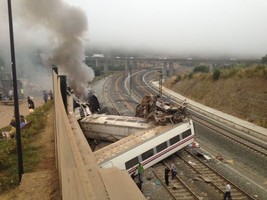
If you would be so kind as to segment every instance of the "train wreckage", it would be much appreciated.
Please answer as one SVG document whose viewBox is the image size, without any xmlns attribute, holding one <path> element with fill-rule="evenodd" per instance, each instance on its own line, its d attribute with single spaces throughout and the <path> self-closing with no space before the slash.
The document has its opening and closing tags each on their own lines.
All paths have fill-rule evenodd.
<svg viewBox="0 0 267 200">
<path fill-rule="evenodd" d="M 136 108 L 135 116 L 124 116 L 104 114 L 98 114 L 94 108 L 94 112 L 90 109 L 96 106 L 88 104 L 80 103 L 80 106 L 75 109 L 76 116 L 85 135 L 88 139 L 109 141 L 114 142 L 126 137 L 134 133 L 139 131 L 143 131 L 154 128 L 158 126 L 167 125 L 173 125 L 178 124 L 184 122 L 191 122 L 189 113 L 187 111 L 187 102 L 185 101 L 180 105 L 174 105 L 163 101 L 157 96 L 146 94 L 143 98 L 140 103 Z"/>
<path fill-rule="evenodd" d="M 160 99 L 160 96 L 155 96 L 148 94 L 146 94 L 139 105 L 137 105 L 136 110 L 135 116 L 145 118 L 150 120 L 154 120 L 156 124 L 172 123 L 173 124 L 179 123 L 186 119 L 186 118 L 190 117 L 190 115 L 187 111 L 187 105 L 186 99 L 181 105 L 177 106 L 168 102 L 164 102 L 164 101 Z"/>
</svg>

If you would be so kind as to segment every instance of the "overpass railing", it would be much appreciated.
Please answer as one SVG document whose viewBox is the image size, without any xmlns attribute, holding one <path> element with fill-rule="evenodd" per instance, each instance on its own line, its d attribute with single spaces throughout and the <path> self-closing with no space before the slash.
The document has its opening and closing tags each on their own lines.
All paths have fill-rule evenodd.
<svg viewBox="0 0 267 200">
<path fill-rule="evenodd" d="M 69 120 L 67 114 L 63 101 L 61 93 L 61 83 L 60 78 L 54 70 L 53 72 L 53 82 L 55 101 L 55 129 L 54 127 L 55 135 L 55 145 L 56 163 L 59 175 L 59 179 L 61 190 L 62 195 L 62 199 L 66 200 L 81 199 L 97 199 L 95 194 L 90 184 L 91 184 L 88 176 L 86 172 L 86 168 L 83 160 L 79 152 L 78 146 L 73 135 L 73 131 Z"/>
</svg>

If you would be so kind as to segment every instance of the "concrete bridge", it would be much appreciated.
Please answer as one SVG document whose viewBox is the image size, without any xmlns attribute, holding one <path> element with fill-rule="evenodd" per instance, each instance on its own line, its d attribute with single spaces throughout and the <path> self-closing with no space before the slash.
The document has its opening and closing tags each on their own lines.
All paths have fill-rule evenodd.
<svg viewBox="0 0 267 200">
<path fill-rule="evenodd" d="M 114 167 L 106 169 L 98 167 L 95 158 L 89 145 L 72 111 L 72 100 L 67 97 L 66 76 L 59 76 L 55 67 L 53 73 L 53 82 L 55 98 L 55 125 L 54 130 L 55 134 L 56 164 L 58 170 L 62 196 L 63 200 L 71 200 L 75 199 L 84 200 L 119 200 L 117 199 L 141 200 L 145 198 L 135 183 L 131 179 L 127 171 L 122 171 Z"/>
<path fill-rule="evenodd" d="M 137 69 L 160 68 L 162 71 L 162 75 L 166 77 L 169 76 L 169 77 L 175 74 L 175 69 L 180 66 L 188 66 L 193 67 L 201 65 L 205 65 L 213 69 L 219 68 L 223 66 L 226 66 L 239 63 L 248 63 L 259 62 L 258 60 L 242 59 L 237 59 L 233 58 L 227 59 L 207 59 L 199 58 L 195 59 L 191 58 L 168 58 L 166 57 L 160 58 L 130 57 L 110 57 L 98 56 L 94 56 L 88 59 L 92 61 L 94 67 L 103 68 L 104 72 L 108 72 L 110 67 L 119 66 L 123 68 L 126 73 L 130 72 L 131 69 Z"/>
</svg>

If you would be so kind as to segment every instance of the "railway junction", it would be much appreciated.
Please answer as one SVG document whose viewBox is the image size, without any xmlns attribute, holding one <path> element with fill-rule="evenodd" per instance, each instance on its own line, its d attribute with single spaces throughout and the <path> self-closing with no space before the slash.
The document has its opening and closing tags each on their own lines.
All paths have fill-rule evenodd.
<svg viewBox="0 0 267 200">
<path fill-rule="evenodd" d="M 216 126 L 210 127 L 210 125 L 203 128 L 203 120 L 200 124 L 200 119 L 196 119 L 195 115 L 192 112 L 192 116 L 195 121 L 196 137 L 201 147 L 201 153 L 210 157 L 213 161 L 209 162 L 201 157 L 201 160 L 214 168 L 230 182 L 229 178 L 245 191 L 249 191 L 250 195 L 249 198 L 258 199 L 262 199 L 266 193 L 266 182 L 265 171 L 266 165 L 264 160 L 266 159 L 266 129 L 254 125 L 210 108 L 199 106 L 200 113 L 207 118 L 215 114 L 211 120 L 216 122 Z M 125 108 L 131 108 L 127 100 L 129 96 L 130 86 L 124 85 L 124 83 L 116 85 L 122 85 L 121 91 L 128 91 L 128 95 L 122 94 L 118 92 L 113 104 L 114 107 L 121 105 L 121 115 L 128 115 L 128 111 L 124 113 Z M 202 172 L 196 172 L 186 179 L 196 184 L 199 188 L 208 186 L 211 180 L 200 174 Z M 148 185 L 144 184 L 144 191 L 153 198 L 158 195 L 160 196 L 161 191 L 157 193 L 157 178 L 154 177 L 153 181 L 148 181 Z M 145 88 L 149 88 L 148 85 L 138 85 L 138 79 L 143 80 L 147 78 L 133 78 L 135 81 L 135 91 L 131 90 L 131 96 L 137 99 L 139 95 L 137 91 Z M 180 96 L 176 97 L 170 90 L 171 95 L 167 93 L 168 90 L 164 88 L 163 96 L 165 96 L 172 101 L 176 100 L 180 97 L 179 103 L 186 98 Z M 158 92 L 158 86 L 154 83 L 150 82 L 153 89 L 149 93 L 153 94 Z M 211 188 L 207 188 L 201 191 L 204 199 L 209 199 L 210 193 L 205 194 L 205 190 L 211 190 Z M 192 107 L 199 107 L 188 99 L 187 98 L 187 102 L 190 102 L 188 107 L 191 113 Z M 187 171 L 181 170 L 181 177 L 185 177 L 185 174 L 191 174 Z M 148 178 L 153 173 L 153 169 L 147 169 Z M 177 162 L 178 170 L 183 163 Z M 114 83 L 121 78 L 119 76 L 114 78 L 115 79 Z M 107 81 L 109 86 L 115 87 L 112 83 Z M 208 139 L 213 140 L 215 148 Z M 248 164 L 246 160 L 250 160 L 253 162 Z M 191 164 L 196 162 L 188 160 Z M 241 197 L 235 196 L 236 200 Z M 103 86 L 104 90 L 110 90 L 104 87 Z M 211 137 L 208 133 L 214 134 Z M 220 198 L 219 196 L 213 198 L 213 199 Z M 229 127 L 224 127 L 226 123 Z M 252 163 L 257 163 L 254 167 Z M 146 190 L 146 186 L 151 189 Z M 148 92 L 148 91 L 143 92 L 143 94 Z M 206 136 L 203 138 L 202 134 Z M 247 143 L 249 139 L 250 144 Z M 185 169 L 190 167 L 186 166 Z M 222 128 L 218 130 L 220 126 Z M 201 175 L 201 178 L 197 177 Z M 116 102 L 121 102 L 117 104 Z M 247 164 L 242 164 L 242 162 Z"/>
<path fill-rule="evenodd" d="M 230 182 L 233 189 L 232 195 L 234 199 L 263 199 L 266 192 L 265 173 L 266 145 L 260 150 L 252 150 L 251 144 L 237 144 L 236 139 L 234 142 L 232 136 L 218 136 L 214 137 L 214 143 L 218 142 L 218 137 L 222 137 L 220 142 L 224 143 L 221 148 L 219 143 L 216 150 L 208 140 L 210 136 L 207 132 L 214 132 L 214 136 L 217 132 L 229 132 L 229 130 L 222 130 L 218 131 L 218 126 L 202 128 L 203 122 L 194 121 L 196 137 L 201 147 L 201 152 L 205 155 L 209 155 L 212 159 L 210 162 L 198 156 L 191 151 L 183 150 L 173 154 L 165 160 L 154 165 L 145 170 L 144 175 L 144 180 L 142 188 L 143 195 L 126 171 L 121 171 L 114 167 L 106 169 L 98 167 L 95 156 L 97 152 L 92 152 L 87 143 L 73 113 L 71 107 L 68 111 L 68 116 L 66 114 L 61 97 L 60 88 L 58 83 L 58 87 L 55 91 L 56 116 L 56 133 L 57 161 L 60 178 L 63 199 L 72 199 L 75 197 L 81 199 L 158 199 L 221 199 L 224 191 L 225 182 Z M 130 119 L 134 114 L 134 109 L 138 103 L 135 99 L 144 95 L 137 92 L 138 89 L 150 88 L 149 94 L 153 94 L 158 87 L 154 82 L 152 87 L 144 86 L 136 86 L 129 94 L 129 85 L 125 84 L 122 78 L 117 77 L 115 80 L 122 80 L 122 83 L 111 81 L 111 77 L 104 81 L 104 85 L 99 87 L 95 91 L 103 93 L 99 95 L 100 103 L 108 104 L 115 108 L 120 105 L 116 112 L 123 116 L 127 115 Z M 167 188 L 164 182 L 164 174 L 163 169 L 170 166 L 174 162 L 178 170 L 177 176 L 173 179 Z M 233 155 L 230 153 L 239 154 L 247 154 L 250 158 L 252 162 L 247 164 L 247 170 L 244 166 L 240 165 L 240 159 L 236 157 L 232 160 Z M 117 88 L 112 84 L 116 84 L 120 85 L 120 91 L 126 91 L 125 95 L 118 91 L 115 100 L 111 98 L 105 91 L 111 91 L 107 87 Z M 248 139 L 257 134 L 258 129 L 253 126 L 254 130 L 242 131 L 245 133 L 252 133 L 250 137 L 244 137 L 244 139 Z M 190 102 L 188 107 L 193 120 L 197 117 L 191 112 L 191 102 L 187 98 L 187 102 Z M 259 140 L 263 145 L 266 136 L 264 131 Z M 169 93 L 165 98 L 174 101 L 174 94 L 170 97 Z M 164 99 L 165 92 L 169 90 L 164 89 L 162 97 Z M 56 77 L 54 81 L 59 83 L 59 77 Z M 142 78 L 135 77 L 137 85 L 138 79 L 144 80 Z M 232 148 L 233 146 L 235 152 L 228 152 Z M 135 97 L 129 101 L 126 101 L 130 97 Z M 200 113 L 205 116 L 212 114 Z M 243 157 L 241 161 L 248 162 Z M 240 124 L 243 129 L 245 124 Z M 257 161 L 259 165 L 254 165 Z M 241 171 L 236 169 L 241 167 Z M 200 109 L 207 110 L 205 107 Z M 236 132 L 242 132 L 241 129 Z M 258 170 L 255 166 L 259 166 Z"/>
</svg>

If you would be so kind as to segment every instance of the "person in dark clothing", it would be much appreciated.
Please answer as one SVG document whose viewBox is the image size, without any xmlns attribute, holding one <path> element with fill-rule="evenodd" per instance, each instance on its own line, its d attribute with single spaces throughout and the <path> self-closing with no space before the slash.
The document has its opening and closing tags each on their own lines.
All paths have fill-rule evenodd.
<svg viewBox="0 0 267 200">
<path fill-rule="evenodd" d="M 165 169 L 165 183 L 168 187 L 169 185 L 169 174 L 170 170 L 167 166 Z"/>
<path fill-rule="evenodd" d="M 139 181 L 136 183 L 141 192 L 143 192 L 142 189 L 142 181 Z"/>
<path fill-rule="evenodd" d="M 28 99 L 28 106 L 30 114 L 34 111 L 35 107 L 34 103 L 30 97 L 28 95 L 27 101 Z"/>
<path fill-rule="evenodd" d="M 134 171 L 131 175 L 131 177 L 134 181 L 136 175 Z"/>
</svg>

